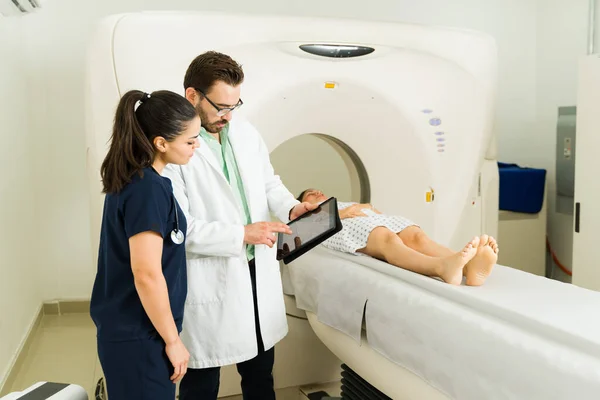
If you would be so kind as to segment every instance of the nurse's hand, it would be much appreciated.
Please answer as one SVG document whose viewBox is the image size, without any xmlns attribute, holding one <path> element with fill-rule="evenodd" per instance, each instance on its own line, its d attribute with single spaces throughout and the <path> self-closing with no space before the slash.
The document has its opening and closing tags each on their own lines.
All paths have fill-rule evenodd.
<svg viewBox="0 0 600 400">
<path fill-rule="evenodd" d="M 244 243 L 254 245 L 263 244 L 272 247 L 277 239 L 277 233 L 282 232 L 280 233 L 292 234 L 291 230 L 287 225 L 280 222 L 260 222 L 251 224 L 245 226 Z"/>
<path fill-rule="evenodd" d="M 181 339 L 179 337 L 173 342 L 166 344 L 166 353 L 168 357 L 174 368 L 174 373 L 170 379 L 175 383 L 179 382 L 187 372 L 188 363 L 190 356 Z"/>
</svg>

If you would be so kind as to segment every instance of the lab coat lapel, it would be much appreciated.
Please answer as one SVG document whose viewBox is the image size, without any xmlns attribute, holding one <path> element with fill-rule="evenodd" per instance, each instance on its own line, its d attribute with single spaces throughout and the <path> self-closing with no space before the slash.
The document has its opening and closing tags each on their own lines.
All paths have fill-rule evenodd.
<svg viewBox="0 0 600 400">
<path fill-rule="evenodd" d="M 250 177 L 248 165 L 248 153 L 244 147 L 249 145 L 241 141 L 236 129 L 230 129 L 229 134 L 229 139 L 238 167 L 240 178 L 242 181 L 250 213 L 252 214 L 252 197 L 249 189 L 252 182 L 249 181 Z"/>
<path fill-rule="evenodd" d="M 222 168 L 219 164 L 215 156 L 207 143 L 203 138 L 199 138 L 201 143 L 198 149 L 200 156 L 204 158 L 211 166 L 214 170 L 215 173 L 221 177 L 229 187 L 229 184 L 223 172 Z"/>
</svg>

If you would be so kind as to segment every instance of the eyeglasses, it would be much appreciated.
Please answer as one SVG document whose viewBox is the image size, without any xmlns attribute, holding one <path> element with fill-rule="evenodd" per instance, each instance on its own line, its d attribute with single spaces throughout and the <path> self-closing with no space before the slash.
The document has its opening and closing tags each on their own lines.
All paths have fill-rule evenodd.
<svg viewBox="0 0 600 400">
<path fill-rule="evenodd" d="M 204 97 L 217 111 L 217 116 L 221 117 L 237 109 L 243 105 L 243 102 L 240 98 L 236 105 L 232 107 L 220 107 L 208 98 L 206 94 L 201 90 L 197 88 L 194 89 L 201 93 Z"/>
</svg>

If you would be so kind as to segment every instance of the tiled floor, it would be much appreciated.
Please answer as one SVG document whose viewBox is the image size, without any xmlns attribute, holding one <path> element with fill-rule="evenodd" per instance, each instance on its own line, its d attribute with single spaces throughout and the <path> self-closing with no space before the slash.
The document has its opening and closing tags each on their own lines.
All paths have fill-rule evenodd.
<svg viewBox="0 0 600 400">
<path fill-rule="evenodd" d="M 39 381 L 65 382 L 79 385 L 86 389 L 92 400 L 96 381 L 102 376 L 101 368 L 96 356 L 96 341 L 95 337 L 96 329 L 89 315 L 83 314 L 68 314 L 64 315 L 44 315 L 39 331 L 35 335 L 21 368 L 17 373 L 17 377 L 10 391 L 20 391 Z"/>
<path fill-rule="evenodd" d="M 21 368 L 17 373 L 17 377 L 10 391 L 21 391 L 40 381 L 47 381 L 76 384 L 87 390 L 90 400 L 94 399 L 95 384 L 102 375 L 102 370 L 96 355 L 96 329 L 88 314 L 66 314 L 64 315 L 44 315 L 39 330 L 35 335 Z M 293 400 L 306 399 L 297 388 L 278 390 L 277 395 L 277 400 Z M 331 393 L 339 394 L 339 387 L 321 387 Z M 228 397 L 227 400 L 242 400 L 241 396 Z"/>
</svg>

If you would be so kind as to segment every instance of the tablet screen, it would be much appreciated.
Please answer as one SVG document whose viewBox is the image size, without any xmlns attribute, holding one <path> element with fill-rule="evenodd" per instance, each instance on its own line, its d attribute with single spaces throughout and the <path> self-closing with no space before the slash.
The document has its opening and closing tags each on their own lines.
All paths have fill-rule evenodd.
<svg viewBox="0 0 600 400">
<path fill-rule="evenodd" d="M 315 242 L 315 240 L 327 233 L 332 231 L 336 228 L 337 214 L 337 204 L 334 198 L 330 198 L 324 202 L 316 209 L 287 224 L 292 231 L 292 235 L 286 234 L 280 234 L 278 240 L 277 258 L 280 259 L 287 256 L 300 249 Z"/>
</svg>

